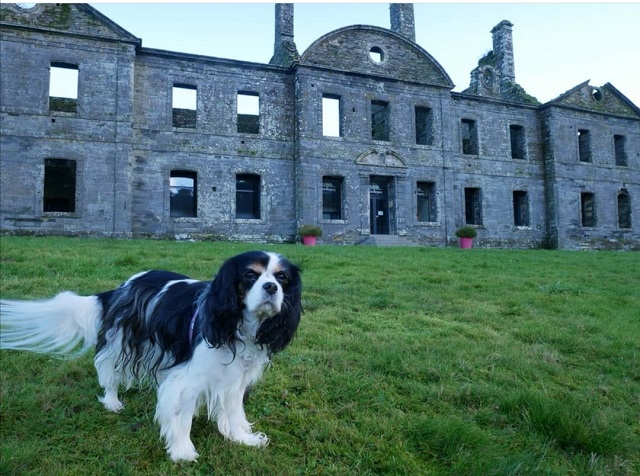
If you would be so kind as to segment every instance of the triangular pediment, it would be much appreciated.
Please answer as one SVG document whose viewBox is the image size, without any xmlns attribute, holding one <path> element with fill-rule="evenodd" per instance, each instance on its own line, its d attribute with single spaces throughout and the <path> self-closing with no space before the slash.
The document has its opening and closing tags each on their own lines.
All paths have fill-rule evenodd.
<svg viewBox="0 0 640 476">
<path fill-rule="evenodd" d="M 547 104 L 570 107 L 574 107 L 579 109 L 608 114 L 640 117 L 640 109 L 635 105 L 619 91 L 609 83 L 599 87 L 590 86 L 588 81 L 585 81 L 551 101 Z"/>
<path fill-rule="evenodd" d="M 380 151 L 375 149 L 371 149 L 360 155 L 356 160 L 356 164 L 361 165 L 365 165 L 385 167 L 407 168 L 408 166 L 405 160 L 395 152 L 390 150 L 384 151 Z"/>
<path fill-rule="evenodd" d="M 140 45 L 142 41 L 121 27 L 94 8 L 87 4 L 51 3 L 38 3 L 36 4 L 3 4 L 0 13 L 0 22 L 5 25 L 12 25 L 83 36 L 136 43 Z"/>
</svg>

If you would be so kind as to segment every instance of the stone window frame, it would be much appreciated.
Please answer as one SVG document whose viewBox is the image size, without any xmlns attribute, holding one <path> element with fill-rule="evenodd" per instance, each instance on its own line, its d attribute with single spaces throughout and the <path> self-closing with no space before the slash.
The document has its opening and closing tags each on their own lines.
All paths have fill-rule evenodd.
<svg viewBox="0 0 640 476">
<path fill-rule="evenodd" d="M 437 181 L 432 178 L 419 178 L 415 180 L 415 185 L 414 196 L 415 194 L 414 207 L 415 213 L 414 215 L 415 223 L 422 226 L 431 226 L 439 224 L 439 215 L 440 217 L 438 202 L 438 194 Z M 429 208 L 431 221 L 423 221 L 419 220 L 419 194 L 420 184 L 429 184 L 430 192 L 430 201 Z"/>
<path fill-rule="evenodd" d="M 578 162 L 582 164 L 593 163 L 593 156 L 592 147 L 591 132 L 588 128 L 578 127 L 576 131 L 576 144 L 577 150 Z"/>
<path fill-rule="evenodd" d="M 528 190 L 519 189 L 512 191 L 512 208 L 513 226 L 519 229 L 531 229 L 531 198 Z M 522 201 L 526 207 L 526 220 L 523 220 L 524 223 L 518 223 L 522 218 L 521 210 L 520 203 Z"/>
<path fill-rule="evenodd" d="M 510 151 L 510 156 L 512 160 L 519 160 L 524 161 L 528 160 L 526 134 L 526 127 L 519 123 L 509 123 L 508 127 L 509 129 Z M 514 138 L 514 133 L 513 131 L 517 131 L 517 137 Z M 514 139 L 516 143 L 514 145 Z"/>
<path fill-rule="evenodd" d="M 371 43 L 366 45 L 366 50 L 365 55 L 370 63 L 377 67 L 385 64 L 388 60 L 387 54 L 384 48 L 377 43 Z M 379 60 L 374 59 L 373 55 L 379 55 Z"/>
<path fill-rule="evenodd" d="M 199 211 L 199 183 L 198 185 L 199 175 L 197 171 L 186 167 L 173 167 L 168 172 L 168 179 L 165 183 L 169 183 L 168 192 L 168 200 L 169 216 L 172 221 L 177 222 L 197 222 L 201 221 Z M 194 181 L 194 195 L 193 199 L 195 207 L 195 215 L 191 216 L 171 215 L 171 178 L 174 178 L 174 172 L 176 177 L 192 178 Z"/>
<path fill-rule="evenodd" d="M 459 127 L 459 137 L 460 153 L 465 156 L 476 157 L 480 157 L 480 139 L 479 122 L 477 118 L 469 115 L 465 115 L 459 119 L 458 123 Z M 471 138 L 469 140 L 472 142 L 470 143 L 471 151 L 466 153 L 465 150 L 469 150 L 465 147 L 464 124 L 472 124 L 474 127 L 470 131 Z"/>
<path fill-rule="evenodd" d="M 198 86 L 198 82 L 193 79 L 175 79 L 170 82 L 169 90 L 171 93 L 169 96 L 169 112 L 168 116 L 170 121 L 171 128 L 180 130 L 189 129 L 197 129 L 199 123 L 198 118 L 201 108 L 200 89 Z M 183 126 L 176 125 L 176 112 L 183 109 L 173 107 L 174 91 L 175 88 L 182 89 L 192 90 L 196 91 L 196 101 L 195 116 L 193 125 Z"/>
<path fill-rule="evenodd" d="M 623 188 L 618 191 L 616 198 L 616 219 L 617 229 L 625 231 L 630 231 L 633 227 L 633 209 L 631 196 L 627 188 Z M 625 205 L 625 211 L 621 210 L 621 198 L 624 198 L 627 202 Z M 629 226 L 622 226 L 623 224 Z"/>
<path fill-rule="evenodd" d="M 328 91 L 323 91 L 320 96 L 320 109 L 319 113 L 320 123 L 320 135 L 323 139 L 336 140 L 344 139 L 344 99 L 342 94 Z M 338 136 L 330 135 L 325 135 L 324 126 L 324 99 L 338 100 Z"/>
<path fill-rule="evenodd" d="M 583 228 L 596 228 L 598 224 L 596 193 L 589 191 L 580 192 L 579 208 L 580 212 L 580 226 Z"/>
<path fill-rule="evenodd" d="M 9 3 L 8 5 L 15 11 L 19 13 L 26 14 L 31 14 L 40 13 L 43 8 L 43 3 Z"/>
<path fill-rule="evenodd" d="M 319 186 L 320 194 L 320 203 L 318 220 L 322 223 L 335 224 L 348 224 L 348 220 L 346 218 L 347 214 L 348 200 L 346 199 L 347 179 L 343 172 L 332 170 L 320 174 Z M 323 184 L 325 178 L 337 178 L 341 179 L 341 201 L 340 205 L 341 219 L 332 219 L 324 218 L 324 209 Z"/>
<path fill-rule="evenodd" d="M 463 188 L 463 224 L 478 227 L 483 227 L 483 197 L 482 188 L 478 186 L 469 186 Z M 469 210 L 469 202 L 473 200 L 473 210 Z M 474 197 L 468 197 L 467 191 L 473 192 Z M 472 220 L 468 220 L 470 216 L 474 216 Z"/>
<path fill-rule="evenodd" d="M 84 168 L 85 162 L 84 158 L 72 156 L 58 155 L 49 155 L 42 158 L 40 165 L 40 173 L 39 186 L 37 190 L 36 198 L 38 203 L 37 208 L 39 216 L 45 217 L 82 218 L 82 211 L 84 207 L 84 192 Z M 44 211 L 45 187 L 45 161 L 50 159 L 59 160 L 67 160 L 74 161 L 76 169 L 75 184 L 75 197 L 74 212 Z"/>
<path fill-rule="evenodd" d="M 234 119 L 235 126 L 234 131 L 238 136 L 249 137 L 259 137 L 264 136 L 265 129 L 264 118 L 264 100 L 265 96 L 259 91 L 250 87 L 245 88 L 238 88 L 234 97 Z M 239 122 L 238 118 L 242 115 L 238 111 L 238 99 L 240 95 L 245 96 L 258 97 L 257 131 L 254 132 L 239 131 Z"/>
<path fill-rule="evenodd" d="M 82 99 L 84 87 L 83 76 L 81 67 L 81 62 L 73 58 L 67 58 L 61 59 L 57 57 L 51 58 L 46 62 L 46 67 L 48 72 L 47 79 L 46 110 L 49 115 L 58 116 L 76 117 L 80 115 L 83 107 Z M 51 108 L 52 99 L 66 99 L 64 98 L 59 98 L 55 96 L 51 96 L 50 92 L 52 79 L 52 68 L 68 69 L 77 71 L 77 85 L 76 96 L 74 104 L 74 111 L 67 111 Z"/>
<path fill-rule="evenodd" d="M 233 186 L 234 193 L 233 197 L 233 217 L 236 223 L 255 224 L 265 224 L 265 214 L 264 205 L 267 198 L 265 194 L 264 174 L 249 170 L 241 169 L 243 170 L 237 170 L 233 172 L 234 179 Z M 259 213 L 259 217 L 255 218 L 245 217 L 238 217 L 237 196 L 238 188 L 237 190 L 238 177 L 241 175 L 249 175 L 258 177 L 259 183 L 257 193 L 258 191 L 258 198 L 259 202 L 258 207 Z"/>
<path fill-rule="evenodd" d="M 391 128 L 391 105 L 390 101 L 383 99 L 373 99 L 373 98 L 369 100 L 369 115 L 370 133 L 370 137 L 372 141 L 379 142 L 387 144 L 392 142 L 391 135 L 392 137 Z M 373 121 L 374 117 L 374 103 L 376 106 L 380 106 L 384 105 L 385 109 L 385 122 L 384 135 L 387 139 L 382 139 L 374 137 L 374 126 Z"/>
<path fill-rule="evenodd" d="M 617 167 L 628 167 L 628 161 L 629 155 L 627 149 L 627 136 L 624 134 L 613 134 L 612 142 L 613 146 L 613 150 L 614 162 Z"/>
<path fill-rule="evenodd" d="M 435 126 L 435 122 L 434 117 L 435 113 L 434 109 L 430 104 L 422 103 L 416 103 L 413 108 L 414 118 L 413 124 L 414 132 L 415 145 L 422 147 L 433 147 L 434 145 L 436 135 L 434 130 Z M 418 110 L 423 110 L 428 111 L 427 115 L 428 119 L 428 128 L 427 139 L 425 143 L 418 142 Z"/>
</svg>

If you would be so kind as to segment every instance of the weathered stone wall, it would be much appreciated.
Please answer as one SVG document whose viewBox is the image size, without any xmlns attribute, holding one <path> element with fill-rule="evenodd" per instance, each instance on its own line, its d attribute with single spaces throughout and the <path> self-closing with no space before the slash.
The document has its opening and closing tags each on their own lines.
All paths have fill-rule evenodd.
<svg viewBox="0 0 640 476">
<path fill-rule="evenodd" d="M 452 177 L 453 189 L 453 206 L 449 211 L 454 220 L 453 227 L 457 228 L 464 225 L 464 188 L 480 188 L 482 200 L 482 225 L 478 227 L 478 242 L 486 246 L 497 246 L 530 247 L 541 246 L 545 238 L 546 211 L 544 205 L 544 186 L 543 165 L 539 140 L 540 135 L 535 109 L 505 104 L 501 102 L 464 95 L 454 95 L 447 126 L 448 130 L 452 131 L 451 156 L 448 167 Z M 530 225 L 525 227 L 515 227 L 513 219 L 513 191 L 527 191 L 529 200 Z M 461 119 L 470 119 L 476 121 L 479 155 L 467 155 L 462 153 Z M 510 124 L 522 126 L 525 132 L 525 160 L 512 159 L 509 129 Z"/>
<path fill-rule="evenodd" d="M 139 40 L 87 5 L 40 4 L 27 12 L 6 4 L 0 5 L 0 166 L 0 229 L 4 232 L 83 234 L 118 236 L 169 236 L 260 241 L 292 241 L 300 224 L 318 224 L 324 232 L 321 242 L 347 244 L 364 242 L 371 233 L 370 186 L 374 177 L 385 177 L 388 188 L 389 234 L 427 245 L 441 246 L 456 243 L 455 230 L 465 224 L 465 188 L 481 189 L 482 224 L 478 224 L 477 246 L 640 249 L 640 111 L 610 84 L 597 89 L 584 83 L 542 107 L 514 82 L 510 23 L 493 32 L 495 53 L 474 69 L 472 86 L 463 93 L 452 93 L 453 83 L 440 64 L 412 40 L 413 18 L 408 3 L 392 7 L 393 31 L 367 26 L 344 27 L 319 38 L 299 57 L 293 42 L 293 7 L 279 8 L 276 15 L 276 42 L 272 64 L 260 64 L 141 48 Z M 74 212 L 43 212 L 44 161 L 52 157 L 76 161 L 76 208 Z M 56 112 L 49 109 L 49 67 L 53 61 L 78 65 L 78 98 L 76 112 Z M 197 174 L 197 216 L 191 219 L 170 216 L 170 176 L 173 169 Z M 260 175 L 260 219 L 236 219 L 236 174 Z M 323 176 L 343 177 L 342 219 L 329 221 L 322 216 Z M 237 92 L 259 94 L 259 133 L 238 133 Z M 322 95 L 340 98 L 341 137 L 324 137 L 322 123 Z M 389 140 L 372 140 L 371 101 L 388 103 Z M 417 221 L 417 182 L 434 183 L 432 222 Z M 197 91 L 196 111 L 179 110 L 174 124 L 173 84 L 188 85 Z M 431 109 L 433 141 L 428 145 L 416 145 L 415 107 Z M 580 193 L 595 194 L 597 226 L 585 227 L 580 221 Z M 514 226 L 513 191 L 527 191 L 529 226 Z M 475 120 L 478 150 L 472 156 L 462 151 L 462 119 Z M 632 228 L 618 227 L 617 195 L 623 190 L 631 200 Z M 524 159 L 511 158 L 510 125 L 520 126 L 524 132 Z M 590 131 L 592 161 L 586 164 L 578 159 L 577 129 Z M 628 164 L 615 165 L 613 135 L 624 136 Z M 488 80 L 508 76 L 507 90 Z"/>
<path fill-rule="evenodd" d="M 295 235 L 294 188 L 294 133 L 293 84 L 291 76 L 278 67 L 226 61 L 144 49 L 139 53 L 136 65 L 136 89 L 133 164 L 133 232 L 140 234 L 210 234 L 221 237 L 267 241 L 290 240 Z M 169 216 L 169 178 L 171 170 L 187 170 L 196 172 L 198 178 L 198 218 L 173 218 Z M 261 220 L 235 219 L 235 177 L 239 172 L 261 175 Z M 171 90 L 174 83 L 188 84 L 197 87 L 196 128 L 173 127 Z M 259 134 L 238 133 L 236 100 L 238 91 L 251 91 L 259 94 Z"/>
<path fill-rule="evenodd" d="M 576 249 L 583 248 L 640 249 L 640 234 L 638 228 L 640 209 L 638 202 L 640 195 L 640 128 L 635 120 L 609 116 L 605 119 L 600 114 L 561 107 L 547 107 L 543 113 L 542 128 L 546 166 L 548 173 L 548 198 L 547 208 L 552 211 L 553 219 L 549 223 L 549 235 L 551 240 L 556 242 L 558 247 Z M 632 202 L 632 229 L 620 228 L 618 222 L 617 195 L 624 189 L 628 191 Z M 581 218 L 580 195 L 585 192 L 594 194 L 596 202 L 596 227 L 582 227 Z M 580 162 L 578 150 L 578 129 L 589 130 L 592 162 Z M 625 167 L 615 164 L 613 134 L 625 135 L 628 163 Z"/>
<path fill-rule="evenodd" d="M 0 148 L 2 171 L 0 175 L 1 204 L 0 227 L 9 230 L 26 230 L 39 233 L 105 233 L 127 236 L 131 231 L 129 192 L 130 181 L 131 127 L 133 96 L 134 45 L 128 42 L 115 42 L 93 37 L 67 37 L 40 31 L 33 31 L 3 27 L 0 44 L 1 122 Z M 75 160 L 77 164 L 76 193 L 76 210 L 72 213 L 43 212 L 43 193 L 44 159 L 61 158 Z M 76 113 L 49 111 L 49 68 L 52 61 L 78 64 L 79 83 Z M 57 8 L 37 6 L 33 13 L 37 20 L 54 29 L 66 30 L 79 13 L 67 4 Z M 2 6 L 2 20 L 19 23 L 24 17 L 8 6 Z M 105 33 L 90 21 L 80 21 L 81 27 L 100 34 Z"/>
</svg>

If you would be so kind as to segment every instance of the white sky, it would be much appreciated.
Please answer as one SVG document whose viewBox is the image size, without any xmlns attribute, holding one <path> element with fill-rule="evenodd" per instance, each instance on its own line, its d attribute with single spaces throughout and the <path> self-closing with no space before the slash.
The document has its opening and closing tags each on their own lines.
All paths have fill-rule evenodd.
<svg viewBox="0 0 640 476">
<path fill-rule="evenodd" d="M 516 80 L 526 91 L 544 103 L 587 80 L 595 87 L 610 82 L 640 108 L 640 3 L 414 3 L 417 43 L 432 55 L 442 66 L 456 85 L 453 91 L 463 91 L 469 84 L 470 72 L 477 64 L 478 59 L 492 48 L 491 28 L 504 19 L 512 21 Z M 142 41 L 144 47 L 263 63 L 268 63 L 273 53 L 274 29 L 274 3 L 91 3 L 94 7 Z M 328 32 L 345 26 L 361 24 L 390 28 L 388 3 L 302 3 L 294 4 L 294 38 L 300 54 L 314 41 Z"/>
</svg>

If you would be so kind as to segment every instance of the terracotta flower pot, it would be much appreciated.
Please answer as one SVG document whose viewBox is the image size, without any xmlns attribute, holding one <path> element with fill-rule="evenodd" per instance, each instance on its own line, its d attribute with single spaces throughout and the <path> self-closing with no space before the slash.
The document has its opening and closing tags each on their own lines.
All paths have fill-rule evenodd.
<svg viewBox="0 0 640 476">
<path fill-rule="evenodd" d="M 303 236 L 302 239 L 302 243 L 307 246 L 315 246 L 317 241 L 317 237 L 315 236 Z"/>
<path fill-rule="evenodd" d="M 460 247 L 464 249 L 468 249 L 472 248 L 473 239 L 472 238 L 462 237 L 458 240 L 460 240 Z"/>
</svg>

